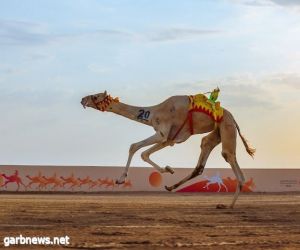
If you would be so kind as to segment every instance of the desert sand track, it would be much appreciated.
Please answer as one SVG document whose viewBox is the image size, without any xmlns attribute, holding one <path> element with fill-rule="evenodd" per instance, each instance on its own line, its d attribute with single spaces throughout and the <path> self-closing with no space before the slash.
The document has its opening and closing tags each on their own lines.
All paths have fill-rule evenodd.
<svg viewBox="0 0 300 250">
<path fill-rule="evenodd" d="M 14 194 L 0 193 L 0 248 L 3 248 L 3 237 L 8 236 L 17 236 L 21 234 L 25 236 L 69 236 L 71 244 L 66 247 L 47 247 L 46 249 L 171 249 L 177 248 L 185 249 L 300 249 L 300 193 L 282 194 L 242 194 L 233 210 L 228 209 L 222 210 L 215 208 L 218 203 L 230 203 L 233 195 L 223 194 L 145 193 L 129 193 L 66 194 Z M 19 246 L 6 249 L 45 249 L 40 246 Z"/>
</svg>

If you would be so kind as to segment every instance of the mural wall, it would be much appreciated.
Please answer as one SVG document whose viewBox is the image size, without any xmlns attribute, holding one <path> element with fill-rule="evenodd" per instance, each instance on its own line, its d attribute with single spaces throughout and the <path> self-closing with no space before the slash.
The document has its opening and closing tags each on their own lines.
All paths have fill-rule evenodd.
<svg viewBox="0 0 300 250">
<path fill-rule="evenodd" d="M 161 174 L 157 172 L 152 168 L 131 167 L 128 180 L 123 185 L 118 185 L 114 182 L 122 173 L 123 167 L 69 166 L 24 166 L 4 165 L 0 167 L 0 191 L 46 191 L 53 192 L 57 191 L 70 192 L 89 192 L 112 191 L 165 191 L 164 186 L 173 184 L 180 180 L 192 172 L 192 169 L 186 168 L 176 168 L 174 174 Z M 300 169 L 243 169 L 246 179 L 242 192 L 271 192 L 300 191 Z M 231 169 L 227 169 L 207 168 L 202 175 L 195 178 L 176 190 L 176 192 L 235 192 L 237 182 Z"/>
</svg>

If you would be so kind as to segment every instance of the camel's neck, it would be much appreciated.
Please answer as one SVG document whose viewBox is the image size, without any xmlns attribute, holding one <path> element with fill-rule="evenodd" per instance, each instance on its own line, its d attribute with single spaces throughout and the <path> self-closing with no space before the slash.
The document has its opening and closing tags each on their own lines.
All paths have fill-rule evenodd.
<svg viewBox="0 0 300 250">
<path fill-rule="evenodd" d="M 120 115 L 132 120 L 151 126 L 150 118 L 151 116 L 151 112 L 150 108 L 142 107 L 138 107 L 129 105 L 119 102 L 118 103 L 114 103 L 109 107 L 107 111 L 112 112 L 116 114 Z"/>
</svg>

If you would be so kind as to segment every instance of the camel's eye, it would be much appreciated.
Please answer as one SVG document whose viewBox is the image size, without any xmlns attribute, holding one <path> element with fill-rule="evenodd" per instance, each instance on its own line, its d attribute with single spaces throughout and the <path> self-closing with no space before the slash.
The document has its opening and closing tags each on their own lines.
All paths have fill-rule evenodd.
<svg viewBox="0 0 300 250">
<path fill-rule="evenodd" d="M 92 96 L 92 99 L 95 100 L 98 98 L 96 96 Z"/>
</svg>

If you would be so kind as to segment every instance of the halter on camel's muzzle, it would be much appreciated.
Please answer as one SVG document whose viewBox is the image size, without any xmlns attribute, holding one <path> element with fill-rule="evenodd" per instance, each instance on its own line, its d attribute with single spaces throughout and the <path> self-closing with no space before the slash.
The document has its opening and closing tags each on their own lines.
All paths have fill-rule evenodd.
<svg viewBox="0 0 300 250">
<path fill-rule="evenodd" d="M 105 95 L 107 96 L 101 101 L 97 103 L 95 102 L 94 97 L 96 96 L 92 96 L 91 99 L 97 110 L 103 111 L 101 112 L 107 111 L 107 109 L 110 105 L 113 102 L 117 103 L 119 102 L 119 98 L 118 97 L 114 98 L 113 98 L 109 95 Z"/>
</svg>

